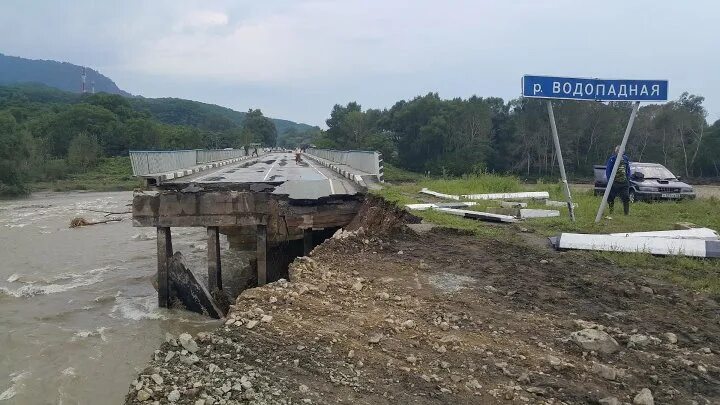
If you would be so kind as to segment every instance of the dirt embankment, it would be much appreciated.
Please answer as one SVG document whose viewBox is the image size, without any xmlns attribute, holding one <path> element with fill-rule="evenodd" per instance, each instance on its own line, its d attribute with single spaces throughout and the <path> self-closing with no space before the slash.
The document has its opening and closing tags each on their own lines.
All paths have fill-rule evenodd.
<svg viewBox="0 0 720 405">
<path fill-rule="evenodd" d="M 317 403 L 378 404 L 516 404 L 651 403 L 706 404 L 720 404 L 720 308 L 715 301 L 686 290 L 644 278 L 575 252 L 559 253 L 476 237 L 452 230 L 435 229 L 421 235 L 407 230 L 388 234 L 344 233 L 316 248 L 309 257 L 296 260 L 290 268 L 291 283 L 283 280 L 242 293 L 223 327 L 214 332 L 163 344 L 146 370 L 131 385 L 126 403 L 146 402 L 204 404 L 255 402 L 261 404 Z"/>
</svg>

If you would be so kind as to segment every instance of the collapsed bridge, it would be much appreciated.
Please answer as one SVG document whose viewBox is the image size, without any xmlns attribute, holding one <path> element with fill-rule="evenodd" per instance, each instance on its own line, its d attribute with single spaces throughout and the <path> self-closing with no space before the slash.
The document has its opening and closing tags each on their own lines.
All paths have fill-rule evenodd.
<svg viewBox="0 0 720 405">
<path fill-rule="evenodd" d="M 155 227 L 157 231 L 157 280 L 159 307 L 179 306 L 214 317 L 222 317 L 227 310 L 227 286 L 223 286 L 220 246 L 220 235 L 226 235 L 231 249 L 248 253 L 257 286 L 286 276 L 286 267 L 295 257 L 306 254 L 318 243 L 349 223 L 356 214 L 368 188 L 377 187 L 382 180 L 382 156 L 377 152 L 310 149 L 298 156 L 284 151 L 263 151 L 257 156 L 246 156 L 242 150 L 140 151 L 130 151 L 134 174 L 145 179 L 151 191 L 135 191 L 132 207 L 133 225 L 139 227 Z M 207 288 L 185 266 L 181 255 L 172 249 L 172 227 L 203 227 L 207 229 Z M 246 286 L 232 286 L 234 292 Z"/>
</svg>

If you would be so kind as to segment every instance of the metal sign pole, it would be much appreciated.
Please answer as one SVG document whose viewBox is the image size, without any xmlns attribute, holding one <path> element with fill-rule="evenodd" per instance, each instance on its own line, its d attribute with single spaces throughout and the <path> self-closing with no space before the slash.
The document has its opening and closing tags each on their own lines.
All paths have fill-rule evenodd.
<svg viewBox="0 0 720 405">
<path fill-rule="evenodd" d="M 547 99 L 547 108 L 557 157 L 561 178 L 563 189 L 566 199 L 571 220 L 575 223 L 575 217 L 573 204 L 571 194 L 567 180 L 561 149 L 552 106 L 551 100 Z"/>
<path fill-rule="evenodd" d="M 623 138 L 619 148 L 615 162 L 609 179 L 608 180 L 601 204 L 596 215 L 595 223 L 599 222 L 607 205 L 607 200 L 617 172 L 620 162 L 624 154 L 628 138 L 632 128 L 639 106 L 640 102 L 636 101 L 633 106 L 632 112 Z"/>
</svg>

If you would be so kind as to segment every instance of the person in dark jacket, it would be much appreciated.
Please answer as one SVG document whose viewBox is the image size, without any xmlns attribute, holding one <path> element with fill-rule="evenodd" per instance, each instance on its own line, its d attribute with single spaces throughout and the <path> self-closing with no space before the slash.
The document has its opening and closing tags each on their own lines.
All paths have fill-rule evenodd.
<svg viewBox="0 0 720 405">
<path fill-rule="evenodd" d="M 607 186 L 611 188 L 608 197 L 609 212 L 612 213 L 614 209 L 614 202 L 616 197 L 620 197 L 623 204 L 624 215 L 629 215 L 629 191 L 630 165 L 628 156 L 623 154 L 619 167 L 612 185 L 608 184 Z M 619 150 L 619 146 L 616 146 L 613 155 L 606 161 L 606 177 L 609 181 L 613 168 L 617 159 L 617 155 Z"/>
</svg>

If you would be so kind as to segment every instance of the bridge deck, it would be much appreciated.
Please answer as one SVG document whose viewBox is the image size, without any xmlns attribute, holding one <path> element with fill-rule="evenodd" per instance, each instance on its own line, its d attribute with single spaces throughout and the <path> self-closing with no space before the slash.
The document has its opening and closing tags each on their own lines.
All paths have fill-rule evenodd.
<svg viewBox="0 0 720 405">
<path fill-rule="evenodd" d="M 276 152 L 263 155 L 252 161 L 225 166 L 211 172 L 204 172 L 191 176 L 165 182 L 165 186 L 182 185 L 193 183 L 199 185 L 223 185 L 261 183 L 277 184 L 273 192 L 275 194 L 287 194 L 292 199 L 315 199 L 335 195 L 353 195 L 359 192 L 359 186 L 329 169 L 315 163 L 306 157 L 300 162 L 296 162 L 293 153 Z"/>
</svg>

